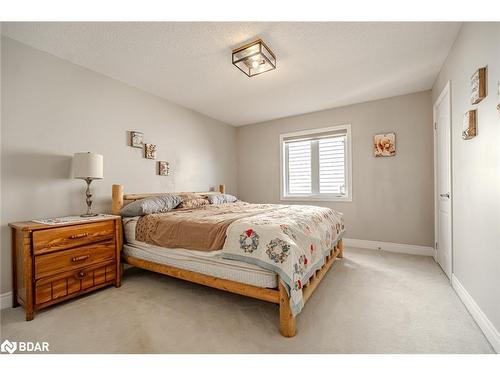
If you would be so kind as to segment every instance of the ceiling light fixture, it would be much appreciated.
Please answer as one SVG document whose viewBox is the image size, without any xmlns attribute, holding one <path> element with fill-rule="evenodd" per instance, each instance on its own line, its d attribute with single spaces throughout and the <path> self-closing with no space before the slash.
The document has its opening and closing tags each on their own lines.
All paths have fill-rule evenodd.
<svg viewBox="0 0 500 375">
<path fill-rule="evenodd" d="M 251 77 L 268 71 L 276 69 L 276 57 L 270 49 L 260 38 L 254 41 L 237 48 L 232 51 L 232 63 L 239 69 L 249 77 Z"/>
</svg>

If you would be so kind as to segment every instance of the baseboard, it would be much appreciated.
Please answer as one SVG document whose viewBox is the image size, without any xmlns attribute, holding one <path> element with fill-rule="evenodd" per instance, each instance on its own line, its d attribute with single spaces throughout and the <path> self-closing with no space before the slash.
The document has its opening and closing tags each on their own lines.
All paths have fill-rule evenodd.
<svg viewBox="0 0 500 375">
<path fill-rule="evenodd" d="M 0 309 L 3 309 L 12 307 L 12 292 L 5 292 L 7 293 L 0 294 Z"/>
<path fill-rule="evenodd" d="M 387 242 L 364 240 L 356 239 L 344 238 L 344 245 L 350 247 L 385 251 L 399 253 L 417 255 L 430 256 L 434 256 L 434 249 L 430 247 L 415 245 L 393 243 Z"/>
<path fill-rule="evenodd" d="M 463 303 L 486 337 L 496 352 L 500 354 L 500 334 L 475 301 L 459 281 L 453 273 L 451 279 L 452 286 Z"/>
</svg>

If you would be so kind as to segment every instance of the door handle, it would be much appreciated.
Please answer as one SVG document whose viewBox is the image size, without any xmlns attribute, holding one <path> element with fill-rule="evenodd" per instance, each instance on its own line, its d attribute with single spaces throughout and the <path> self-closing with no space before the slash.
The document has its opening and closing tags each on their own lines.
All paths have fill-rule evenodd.
<svg viewBox="0 0 500 375">
<path fill-rule="evenodd" d="M 440 197 L 444 198 L 448 198 L 449 199 L 450 198 L 450 194 L 448 193 L 444 193 L 446 194 L 440 194 Z"/>
</svg>

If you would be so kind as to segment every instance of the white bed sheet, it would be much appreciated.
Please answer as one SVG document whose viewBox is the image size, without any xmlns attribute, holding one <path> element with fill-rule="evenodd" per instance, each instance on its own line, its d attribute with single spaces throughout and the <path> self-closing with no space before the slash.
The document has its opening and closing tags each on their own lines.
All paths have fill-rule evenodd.
<svg viewBox="0 0 500 375">
<path fill-rule="evenodd" d="M 125 255 L 157 263 L 171 266 L 220 278 L 239 282 L 259 287 L 272 288 L 277 288 L 278 284 L 277 279 L 277 274 L 254 265 L 239 261 L 224 259 L 221 256 L 222 250 L 209 252 L 183 249 L 179 248 L 175 249 L 159 247 L 135 240 L 135 227 L 139 218 L 123 218 L 125 241 L 123 251 Z"/>
</svg>

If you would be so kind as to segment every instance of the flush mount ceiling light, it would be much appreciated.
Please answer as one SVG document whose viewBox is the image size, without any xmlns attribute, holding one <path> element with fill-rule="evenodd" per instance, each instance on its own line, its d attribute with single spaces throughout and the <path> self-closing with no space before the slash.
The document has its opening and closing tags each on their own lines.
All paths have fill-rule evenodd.
<svg viewBox="0 0 500 375">
<path fill-rule="evenodd" d="M 257 39 L 257 40 L 237 48 L 232 51 L 232 63 L 239 69 L 249 77 L 251 77 L 268 71 L 276 69 L 276 57 L 270 49 L 261 39 Z"/>
</svg>

